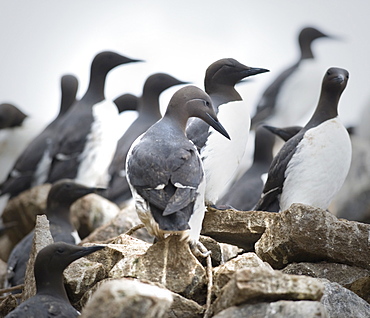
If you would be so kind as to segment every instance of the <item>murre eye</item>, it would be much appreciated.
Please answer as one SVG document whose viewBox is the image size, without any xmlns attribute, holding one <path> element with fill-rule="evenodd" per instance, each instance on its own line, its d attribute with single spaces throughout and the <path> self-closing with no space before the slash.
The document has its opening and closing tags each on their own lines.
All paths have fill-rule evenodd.
<svg viewBox="0 0 370 318">
<path fill-rule="evenodd" d="M 331 75 L 331 71 L 329 69 L 327 72 L 328 77 L 329 76 Z"/>
<path fill-rule="evenodd" d="M 64 252 L 64 248 L 60 247 L 57 249 L 57 253 L 59 254 L 63 254 Z"/>
<path fill-rule="evenodd" d="M 207 101 L 204 101 L 204 103 L 208 108 L 210 105 L 211 104 Z"/>
</svg>

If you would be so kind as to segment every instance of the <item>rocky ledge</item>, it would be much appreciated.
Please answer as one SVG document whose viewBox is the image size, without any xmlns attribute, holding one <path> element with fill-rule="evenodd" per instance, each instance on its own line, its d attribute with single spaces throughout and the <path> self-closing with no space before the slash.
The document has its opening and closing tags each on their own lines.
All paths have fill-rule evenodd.
<svg viewBox="0 0 370 318">
<path fill-rule="evenodd" d="M 369 241 L 370 225 L 337 218 L 329 212 L 294 203 L 287 211 L 276 213 L 252 211 L 216 210 L 210 208 L 206 214 L 202 234 L 202 241 L 213 254 L 213 281 L 211 305 L 206 315 L 210 317 L 308 317 L 370 317 L 370 245 Z M 203 317 L 205 313 L 207 288 L 210 281 L 203 260 L 195 257 L 186 243 L 173 236 L 153 244 L 145 231 L 135 237 L 121 232 L 129 226 L 123 224 L 127 214 L 128 224 L 132 225 L 132 207 L 128 207 L 110 218 L 109 222 L 96 228 L 81 244 L 85 245 L 104 244 L 107 248 L 72 263 L 65 271 L 65 284 L 71 303 L 80 311 L 83 317 Z M 1 303 L 0 313 L 8 312 L 16 303 L 12 295 Z M 37 226 L 47 232 L 47 220 L 38 219 Z M 35 240 L 42 239 L 42 234 L 35 236 Z M 30 288 L 25 287 L 29 298 Z M 33 246 L 42 246 L 37 241 Z"/>
</svg>

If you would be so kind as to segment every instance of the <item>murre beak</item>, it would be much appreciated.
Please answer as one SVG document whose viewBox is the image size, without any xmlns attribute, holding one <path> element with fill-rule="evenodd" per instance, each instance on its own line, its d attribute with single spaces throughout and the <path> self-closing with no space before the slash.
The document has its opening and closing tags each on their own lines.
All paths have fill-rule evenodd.
<svg viewBox="0 0 370 318">
<path fill-rule="evenodd" d="M 217 119 L 214 118 L 208 113 L 205 114 L 207 115 L 209 120 L 206 122 L 211 126 L 217 131 L 230 140 L 231 139 L 229 135 L 226 130 Z"/>
<path fill-rule="evenodd" d="M 100 187 L 91 188 L 93 189 L 93 192 L 91 193 L 95 193 L 99 195 L 103 195 L 107 190 L 107 188 Z"/>
<path fill-rule="evenodd" d="M 336 82 L 341 83 L 345 80 L 343 79 L 345 79 L 343 74 L 337 74 L 339 75 L 332 79 Z"/>
<path fill-rule="evenodd" d="M 269 72 L 269 70 L 267 69 L 261 68 L 257 68 L 251 67 L 247 69 L 246 68 L 243 72 L 245 78 L 246 77 L 256 75 L 262 73 Z"/>
<path fill-rule="evenodd" d="M 86 256 L 104 248 L 105 248 L 105 246 L 99 245 L 96 245 L 87 247 L 81 246 L 77 246 L 75 247 L 75 251 L 70 255 L 70 259 L 72 260 L 76 260 L 82 257 Z"/>
</svg>

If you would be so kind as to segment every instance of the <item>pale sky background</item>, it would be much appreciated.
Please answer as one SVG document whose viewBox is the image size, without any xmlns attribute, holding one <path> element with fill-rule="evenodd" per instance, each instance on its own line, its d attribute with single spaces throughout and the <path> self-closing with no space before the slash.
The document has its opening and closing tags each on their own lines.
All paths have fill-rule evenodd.
<svg viewBox="0 0 370 318">
<path fill-rule="evenodd" d="M 82 96 L 87 88 L 90 64 L 96 54 L 104 50 L 112 50 L 133 58 L 144 59 L 146 63 L 135 63 L 119 67 L 110 72 L 106 85 L 106 96 L 111 99 L 128 92 L 140 95 L 145 78 L 156 72 L 167 72 L 181 80 L 190 81 L 202 88 L 205 70 L 215 60 L 226 57 L 232 57 L 249 66 L 268 68 L 272 72 L 254 77 L 253 81 L 238 88 L 244 99 L 249 100 L 252 110 L 262 91 L 282 70 L 294 62 L 298 57 L 297 35 L 301 28 L 309 25 L 316 26 L 326 33 L 342 37 L 343 41 L 318 40 L 313 50 L 327 68 L 334 66 L 346 68 L 350 73 L 350 80 L 341 100 L 339 112 L 345 124 L 354 124 L 359 117 L 359 111 L 370 98 L 370 66 L 368 60 L 370 56 L 370 2 L 362 0 L 271 0 L 259 1 L 237 0 L 233 1 L 203 0 L 170 1 L 162 0 L 139 0 L 135 1 L 121 0 L 0 0 L 0 101 L 13 103 L 32 116 L 39 116 L 49 122 L 59 110 L 61 76 L 70 72 L 78 77 L 80 86 L 78 96 Z M 177 88 L 172 88 L 163 94 L 161 101 L 164 106 Z"/>
</svg>

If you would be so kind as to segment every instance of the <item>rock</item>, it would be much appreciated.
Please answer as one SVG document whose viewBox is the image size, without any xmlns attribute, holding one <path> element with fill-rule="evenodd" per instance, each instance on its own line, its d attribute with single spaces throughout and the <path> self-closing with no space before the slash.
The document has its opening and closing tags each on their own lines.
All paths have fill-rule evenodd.
<svg viewBox="0 0 370 318">
<path fill-rule="evenodd" d="M 178 236 L 169 236 L 163 241 L 159 241 L 151 246 L 144 255 L 140 255 L 136 257 L 126 258 L 117 263 L 110 273 L 110 278 L 127 277 L 131 277 L 143 280 L 147 280 L 156 283 L 160 283 L 168 289 L 185 297 L 196 301 L 199 303 L 204 303 L 206 294 L 205 288 L 206 282 L 206 274 L 205 270 L 190 250 L 189 245 L 184 241 L 180 241 Z"/>
<path fill-rule="evenodd" d="M 246 251 L 254 251 L 254 244 L 258 241 L 268 225 L 273 222 L 278 217 L 277 213 L 254 211 L 217 210 L 210 207 L 208 207 L 208 212 L 205 213 L 202 230 L 201 234 L 207 236 L 211 237 L 217 241 L 220 242 L 238 246 Z"/>
<path fill-rule="evenodd" d="M 27 265 L 25 274 L 24 287 L 22 294 L 22 301 L 24 301 L 36 294 L 36 284 L 34 274 L 34 265 L 36 257 L 39 251 L 48 245 L 54 243 L 53 237 L 52 237 L 49 226 L 49 222 L 46 215 L 36 215 L 36 223 L 34 231 L 33 241 L 29 259 Z"/>
<path fill-rule="evenodd" d="M 68 266 L 64 273 L 65 283 L 67 294 L 70 301 L 73 305 L 79 302 L 83 295 L 98 282 L 106 278 L 108 274 L 105 270 L 104 266 L 100 263 L 92 262 L 85 258 L 81 258 Z M 79 310 L 82 308 L 75 308 Z"/>
<path fill-rule="evenodd" d="M 304 318 L 326 318 L 328 317 L 322 303 L 315 301 L 287 301 L 286 300 L 268 303 L 246 304 L 239 306 L 230 307 L 213 316 L 215 318 L 258 318 L 295 318 L 299 317 Z"/>
<path fill-rule="evenodd" d="M 365 269 L 360 268 L 343 264 L 329 263 L 291 263 L 281 271 L 287 274 L 304 275 L 319 278 L 325 278 L 332 282 L 335 282 L 352 291 L 368 302 L 370 302 L 370 271 Z"/>
<path fill-rule="evenodd" d="M 82 240 L 83 243 L 92 242 L 107 242 L 121 234 L 126 232 L 135 226 L 141 223 L 137 215 L 136 210 L 133 204 L 131 204 L 124 209 L 119 212 L 111 221 L 93 231 L 89 236 Z M 149 235 L 145 228 L 142 228 L 131 235 L 149 243 L 153 243 L 153 237 Z"/>
<path fill-rule="evenodd" d="M 219 296 L 221 290 L 232 278 L 236 271 L 244 268 L 257 267 L 263 267 L 267 270 L 274 271 L 268 263 L 262 261 L 255 253 L 250 252 L 241 255 L 237 257 L 214 269 L 214 275 L 213 279 L 214 283 L 213 287 L 215 296 Z"/>
<path fill-rule="evenodd" d="M 321 302 L 324 306 L 329 318 L 346 318 L 351 317 L 362 318 L 366 318 L 370 317 L 370 304 L 349 290 L 336 283 L 332 283 L 324 279 L 322 281 L 325 287 L 323 296 Z"/>
<path fill-rule="evenodd" d="M 222 259 L 221 264 L 226 262 L 231 259 L 237 257 L 243 250 L 237 246 L 229 244 L 223 243 L 219 243 L 219 244 L 221 247 Z"/>
<path fill-rule="evenodd" d="M 219 296 L 213 304 L 212 309 L 215 314 L 229 307 L 247 303 L 284 300 L 312 300 L 317 301 L 322 297 L 324 288 L 322 283 L 317 279 L 305 276 L 291 275 L 284 274 L 278 271 L 272 271 L 264 267 L 252 267 L 236 271 L 232 278 L 223 288 Z"/>
<path fill-rule="evenodd" d="M 45 213 L 46 203 L 46 199 L 51 186 L 50 184 L 46 184 L 37 186 L 23 192 L 9 201 L 2 214 L 3 223 L 13 222 L 17 222 L 17 226 L 6 234 L 9 238 L 11 244 L 9 253 L 17 243 L 35 227 L 36 215 L 40 215 Z"/>
<path fill-rule="evenodd" d="M 4 284 L 7 277 L 7 264 L 3 261 L 0 258 L 0 289 L 4 288 Z"/>
<path fill-rule="evenodd" d="M 17 307 L 18 303 L 17 298 L 13 295 L 9 294 L 5 299 L 1 301 L 0 306 L 0 317 L 4 317 L 13 310 Z"/>
<path fill-rule="evenodd" d="M 204 313 L 204 308 L 200 305 L 194 301 L 188 299 L 170 291 L 168 291 L 172 294 L 173 301 L 170 307 L 166 312 L 163 317 L 170 318 L 186 318 L 190 317 L 195 318 L 202 318 Z M 109 278 L 104 280 L 103 280 L 96 284 L 93 288 L 89 289 L 86 293 L 81 299 L 78 305 L 79 306 L 75 306 L 79 311 L 86 306 L 86 304 L 98 288 L 103 284 L 108 281 L 117 280 L 115 279 Z M 143 282 L 146 284 L 157 286 L 161 288 L 165 288 L 161 284 L 157 284 L 147 281 Z"/>
<path fill-rule="evenodd" d="M 116 244 L 105 244 L 105 248 L 87 256 L 79 259 L 70 264 L 64 272 L 65 283 L 68 296 L 73 304 L 79 309 L 85 304 L 80 302 L 80 301 L 87 291 L 99 282 L 113 275 L 110 273 L 117 263 L 123 259 L 130 259 L 133 257 L 144 254 L 150 246 L 150 244 L 126 235 L 121 235 L 115 239 Z M 96 244 L 89 243 L 84 244 L 84 246 L 90 246 Z M 120 278 L 125 276 L 116 275 L 115 278 Z"/>
<path fill-rule="evenodd" d="M 368 240 L 370 229 L 370 225 L 357 222 L 338 219 L 330 213 L 323 210 L 300 204 L 293 204 L 290 208 L 278 214 L 281 218 L 273 222 L 267 227 L 265 232 L 255 246 L 256 253 L 262 260 L 266 261 L 275 268 L 280 269 L 293 262 L 317 262 L 324 261 L 352 265 L 367 269 L 370 269 L 370 247 Z"/>
<path fill-rule="evenodd" d="M 172 304 L 172 295 L 168 290 L 129 279 L 121 279 L 108 281 L 101 285 L 92 296 L 81 313 L 81 318 L 88 318 L 103 317 L 108 318 L 131 317 L 151 318 L 152 317 L 162 317 Z"/>
<path fill-rule="evenodd" d="M 175 293 L 171 293 L 173 298 L 173 302 L 170 308 L 166 312 L 164 317 L 169 318 L 203 318 L 204 313 L 205 309 L 201 306 L 196 302 L 181 296 L 180 295 Z"/>
<path fill-rule="evenodd" d="M 118 206 L 112 202 L 96 194 L 92 193 L 83 197 L 75 202 L 71 207 L 71 218 L 75 220 L 74 223 L 77 230 L 81 238 L 84 238 L 90 234 L 94 230 L 110 221 L 118 214 L 120 210 Z"/>
</svg>

